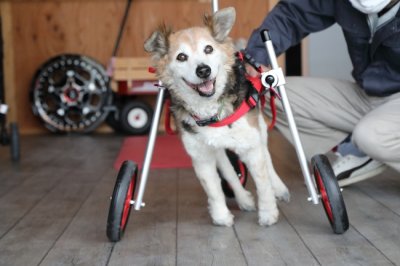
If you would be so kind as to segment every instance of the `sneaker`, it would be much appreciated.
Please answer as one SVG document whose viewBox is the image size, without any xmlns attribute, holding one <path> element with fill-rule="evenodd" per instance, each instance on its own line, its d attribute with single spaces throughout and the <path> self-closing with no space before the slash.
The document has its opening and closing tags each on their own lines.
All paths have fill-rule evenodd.
<svg viewBox="0 0 400 266">
<path fill-rule="evenodd" d="M 351 184 L 357 182 L 370 178 L 379 174 L 383 172 L 387 167 L 386 165 L 382 163 L 372 159 L 367 156 L 361 157 L 357 157 L 353 155 L 348 155 L 344 156 L 338 155 L 337 159 L 332 163 L 332 167 L 340 187 L 346 186 Z"/>
</svg>

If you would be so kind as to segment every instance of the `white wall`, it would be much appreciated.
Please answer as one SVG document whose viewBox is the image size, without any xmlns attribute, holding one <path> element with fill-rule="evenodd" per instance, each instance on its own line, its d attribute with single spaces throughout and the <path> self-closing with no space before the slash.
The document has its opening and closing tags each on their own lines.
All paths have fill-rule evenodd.
<svg viewBox="0 0 400 266">
<path fill-rule="evenodd" d="M 305 47 L 303 49 L 303 60 L 305 60 L 303 66 L 306 68 L 304 72 L 306 76 L 323 77 L 328 77 L 355 81 L 354 80 L 351 75 L 352 67 L 345 42 L 343 34 L 340 27 L 336 24 L 325 30 L 317 33 L 310 34 L 305 43 Z"/>
</svg>

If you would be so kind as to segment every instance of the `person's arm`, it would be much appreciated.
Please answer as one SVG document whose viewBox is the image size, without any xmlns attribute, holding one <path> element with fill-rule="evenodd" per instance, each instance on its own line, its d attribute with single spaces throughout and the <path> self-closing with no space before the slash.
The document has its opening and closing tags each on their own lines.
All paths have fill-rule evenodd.
<svg viewBox="0 0 400 266">
<path fill-rule="evenodd" d="M 334 16 L 335 0 L 280 0 L 277 4 L 264 20 L 259 28 L 255 29 L 249 39 L 246 50 L 261 64 L 268 65 L 269 61 L 264 44 L 261 39 L 260 31 L 265 29 L 269 30 L 271 38 L 273 42 L 276 54 L 279 55 L 285 51 L 290 47 L 298 43 L 310 33 L 319 31 L 329 27 L 335 22 Z"/>
</svg>

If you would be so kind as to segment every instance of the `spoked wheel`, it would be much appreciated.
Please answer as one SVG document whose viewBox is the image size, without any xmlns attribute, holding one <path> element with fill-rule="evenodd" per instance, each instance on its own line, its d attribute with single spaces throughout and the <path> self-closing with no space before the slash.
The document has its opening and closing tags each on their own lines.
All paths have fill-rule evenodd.
<svg viewBox="0 0 400 266">
<path fill-rule="evenodd" d="M 122 237 L 129 219 L 131 209 L 137 181 L 137 176 L 138 170 L 137 166 L 134 162 L 130 161 L 124 161 L 119 171 L 112 196 L 109 211 L 107 223 L 107 236 L 111 242 L 115 242 L 119 241 Z"/>
<path fill-rule="evenodd" d="M 239 180 L 243 187 L 245 187 L 248 177 L 248 173 L 247 169 L 245 165 L 238 157 L 235 153 L 229 150 L 226 150 L 226 153 L 232 165 L 233 166 Z M 222 173 L 218 170 L 219 176 L 220 174 L 222 188 L 224 193 L 226 197 L 230 198 L 234 198 L 234 193 L 231 187 L 227 181 L 223 178 Z"/>
<path fill-rule="evenodd" d="M 108 113 L 109 107 L 112 103 L 112 92 L 108 85 L 109 79 L 105 71 L 103 66 L 94 60 L 85 56 L 73 54 L 63 54 L 50 59 L 41 66 L 37 72 L 32 82 L 31 97 L 33 110 L 35 115 L 39 116 L 49 130 L 53 132 L 76 132 L 85 133 L 93 131 L 96 128 L 104 121 Z"/>
<path fill-rule="evenodd" d="M 311 160 L 312 165 L 315 179 L 322 203 L 334 233 L 341 234 L 348 230 L 349 226 L 349 221 L 344 201 L 339 187 L 335 176 L 331 166 L 326 156 L 322 155 L 315 155 Z"/>
<path fill-rule="evenodd" d="M 137 135 L 142 135 L 147 133 L 150 129 L 152 121 L 153 111 L 152 107 L 146 103 L 141 101 L 129 101 L 124 104 L 122 110 L 120 114 L 120 121 L 122 129 L 128 134 Z"/>
</svg>

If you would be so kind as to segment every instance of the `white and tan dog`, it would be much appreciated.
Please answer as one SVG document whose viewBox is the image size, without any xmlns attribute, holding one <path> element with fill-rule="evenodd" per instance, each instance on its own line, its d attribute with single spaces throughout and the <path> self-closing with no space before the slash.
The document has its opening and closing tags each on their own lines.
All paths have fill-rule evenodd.
<svg viewBox="0 0 400 266">
<path fill-rule="evenodd" d="M 267 146 L 267 128 L 260 109 L 256 107 L 234 122 L 226 126 L 218 127 L 200 126 L 202 121 L 209 121 L 226 117 L 232 114 L 235 110 L 245 99 L 250 86 L 244 75 L 244 65 L 235 61 L 234 48 L 231 40 L 228 35 L 234 23 L 236 14 L 234 8 L 226 8 L 217 12 L 212 16 L 204 16 L 205 26 L 186 29 L 174 33 L 164 26 L 155 31 L 145 43 L 145 50 L 151 53 L 157 72 L 157 76 L 168 89 L 172 101 L 171 109 L 181 136 L 182 141 L 187 152 L 191 156 L 194 169 L 208 197 L 209 210 L 214 223 L 218 225 L 232 226 L 233 222 L 233 216 L 227 207 L 217 168 L 221 171 L 223 176 L 231 186 L 240 209 L 250 211 L 257 209 L 251 192 L 246 191 L 240 183 L 234 170 L 224 150 L 229 149 L 235 152 L 246 165 L 255 181 L 258 197 L 258 212 L 260 225 L 271 225 L 277 222 L 279 213 L 277 207 L 276 198 L 288 201 L 290 196 L 287 188 L 275 172 Z"/>
</svg>

